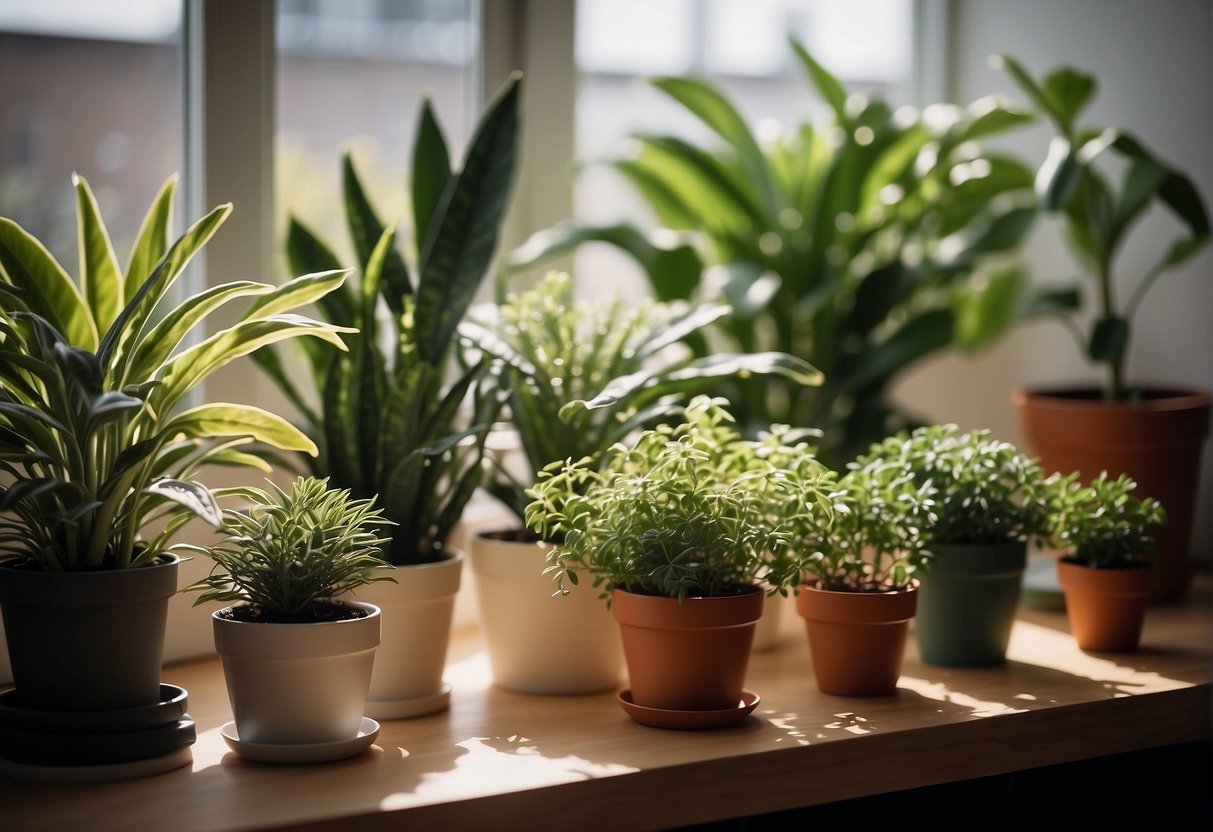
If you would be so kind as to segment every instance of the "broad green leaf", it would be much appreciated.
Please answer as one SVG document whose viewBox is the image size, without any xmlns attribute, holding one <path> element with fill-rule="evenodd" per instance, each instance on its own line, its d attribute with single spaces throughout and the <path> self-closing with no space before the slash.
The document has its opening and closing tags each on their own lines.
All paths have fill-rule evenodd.
<svg viewBox="0 0 1213 832">
<path fill-rule="evenodd" d="M 1020 317 L 1028 317 L 1058 315 L 1066 315 L 1081 308 L 1082 296 L 1081 287 L 1077 282 L 1069 285 L 1043 287 L 1028 292 L 1019 311 Z"/>
<path fill-rule="evenodd" d="M 778 217 L 781 208 L 766 159 L 746 121 L 722 93 L 705 81 L 690 77 L 663 77 L 652 80 L 652 84 L 670 96 L 726 141 L 736 150 L 741 170 L 756 190 L 767 217 Z"/>
<path fill-rule="evenodd" d="M 1070 144 L 1064 138 L 1054 137 L 1050 143 L 1046 158 L 1038 172 L 1036 180 L 1036 189 L 1046 210 L 1054 211 L 1065 205 L 1070 198 L 1082 174 L 1082 167 Z"/>
<path fill-rule="evenodd" d="M 781 278 L 777 272 L 763 269 L 755 264 L 743 261 L 736 261 L 717 267 L 724 270 L 727 276 L 722 285 L 722 293 L 729 303 L 734 321 L 748 321 L 765 312 L 777 296 L 782 284 Z"/>
<path fill-rule="evenodd" d="M 921 358 L 950 345 L 954 331 L 953 312 L 949 309 L 934 309 L 912 318 L 883 341 L 871 345 L 862 352 L 854 355 L 853 360 L 838 369 L 829 382 L 846 391 L 855 391 L 884 384 L 897 373 Z"/>
<path fill-rule="evenodd" d="M 247 405 L 226 403 L 212 403 L 185 410 L 172 418 L 163 428 L 166 435 L 183 434 L 187 437 L 197 439 L 246 436 L 285 451 L 294 451 L 315 455 L 319 452 L 314 443 L 296 427 L 281 417 L 257 407 Z"/>
<path fill-rule="evenodd" d="M 695 226 L 716 234 L 751 232 L 754 226 L 762 224 L 761 214 L 756 213 L 750 198 L 735 188 L 710 156 L 680 140 L 669 137 L 637 136 L 642 149 L 633 162 L 635 167 L 645 170 L 649 177 L 658 181 L 695 215 Z"/>
<path fill-rule="evenodd" d="M 986 96 L 973 103 L 967 110 L 968 119 L 962 122 L 956 139 L 957 143 L 984 138 L 1032 123 L 1036 119 L 1032 112 L 999 96 Z"/>
<path fill-rule="evenodd" d="M 159 192 L 143 219 L 129 255 L 125 274 L 123 299 L 133 297 L 145 280 L 150 276 L 156 265 L 163 257 L 170 244 L 173 201 L 178 178 L 174 173 L 163 183 Z"/>
<path fill-rule="evenodd" d="M 412 171 L 412 200 L 415 231 L 418 250 L 422 250 L 428 237 L 432 217 L 451 178 L 451 166 L 447 144 L 433 111 L 430 99 L 426 97 L 423 103 L 413 148 Z"/>
<path fill-rule="evenodd" d="M 484 277 L 493 254 L 515 175 L 521 74 L 514 73 L 490 103 L 471 140 L 460 172 L 446 189 L 433 217 L 434 227 L 422 252 L 415 313 L 416 340 L 419 357 L 436 365 L 441 362 L 454 335 L 458 322 L 462 320 Z"/>
<path fill-rule="evenodd" d="M 1088 354 L 1092 361 L 1100 363 L 1112 363 L 1118 361 L 1124 353 L 1129 338 L 1129 325 L 1127 320 L 1119 317 L 1104 317 L 1097 320 L 1093 326 L 1088 347 Z"/>
<path fill-rule="evenodd" d="M 77 241 L 80 263 L 80 277 L 82 292 L 88 303 L 97 331 L 102 333 L 109 327 L 124 301 L 124 285 L 117 259 L 93 192 L 85 179 L 77 174 L 73 174 L 73 183 L 76 192 L 77 224 Z"/>
<path fill-rule="evenodd" d="M 1131 224 L 1145 209 L 1158 192 L 1169 171 L 1151 158 L 1138 158 L 1132 160 L 1125 174 L 1123 186 L 1115 207 L 1115 213 L 1112 223 L 1110 239 L 1116 241 L 1121 239 Z"/>
<path fill-rule="evenodd" d="M 1060 131 L 1067 136 L 1071 136 L 1070 123 L 1064 113 L 1060 111 L 1050 96 L 1027 71 L 1020 62 L 1009 54 L 1004 53 L 993 56 L 991 63 L 995 69 L 1004 69 L 1037 107 L 1056 123 Z"/>
<path fill-rule="evenodd" d="M 324 273 L 341 270 L 341 264 L 330 248 L 309 229 L 295 218 L 291 218 L 288 226 L 287 241 L 287 258 L 292 274 Z M 357 304 L 354 291 L 348 281 L 320 299 L 320 303 L 327 319 L 333 323 L 356 326 Z"/>
<path fill-rule="evenodd" d="M 964 287 L 955 298 L 955 334 L 960 346 L 968 350 L 975 350 L 987 346 L 1002 335 L 1015 319 L 1018 306 L 1018 300 L 1025 287 L 1025 275 L 1017 269 L 1007 269 L 975 281 L 975 285 Z"/>
<path fill-rule="evenodd" d="M 634 361 L 642 362 L 669 346 L 682 340 L 691 334 L 699 331 L 730 313 L 730 306 L 723 304 L 705 304 L 694 306 L 667 322 L 655 327 L 644 333 L 649 339 L 638 343 L 633 342 L 628 345 L 628 352 L 634 354 Z"/>
<path fill-rule="evenodd" d="M 653 172 L 650 168 L 630 157 L 613 161 L 612 166 L 631 183 L 654 214 L 659 223 L 667 229 L 684 230 L 699 228 L 699 213 L 691 206 L 687 205 L 680 194 L 674 192 L 666 181 Z"/>
<path fill-rule="evenodd" d="M 795 40 L 791 40 L 791 46 L 807 73 L 808 77 L 823 99 L 831 108 L 834 112 L 836 119 L 841 122 L 846 120 L 846 103 L 848 96 L 846 90 L 836 77 L 829 72 L 809 54 L 803 45 Z"/>
<path fill-rule="evenodd" d="M 0 269 L 19 294 L 26 308 L 42 317 L 63 334 L 70 344 L 86 349 L 96 350 L 98 335 L 91 314 L 76 284 L 40 241 L 10 219 L 0 216 Z"/>
<path fill-rule="evenodd" d="M 883 188 L 899 181 L 914 162 L 922 149 L 932 138 L 931 133 L 921 124 L 914 124 L 894 140 L 892 144 L 882 150 L 865 174 L 862 183 L 862 204 L 867 207 L 879 204 L 880 193 Z"/>
<path fill-rule="evenodd" d="M 1043 81 L 1043 92 L 1050 102 L 1053 111 L 1065 126 L 1065 132 L 1072 132 L 1076 118 L 1094 96 L 1097 86 L 1095 78 L 1089 74 L 1070 67 L 1062 67 L 1046 75 Z"/>
</svg>

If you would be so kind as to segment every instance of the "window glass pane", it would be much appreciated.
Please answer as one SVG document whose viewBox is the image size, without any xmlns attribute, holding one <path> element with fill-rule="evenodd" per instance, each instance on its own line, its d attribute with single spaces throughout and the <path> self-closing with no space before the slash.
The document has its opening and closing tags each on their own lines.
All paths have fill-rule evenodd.
<svg viewBox="0 0 1213 832">
<path fill-rule="evenodd" d="M 576 106 L 576 155 L 584 162 L 616 157 L 625 152 L 628 134 L 639 130 L 678 135 L 702 142 L 715 140 L 704 125 L 645 80 L 659 74 L 692 74 L 708 78 L 720 88 L 762 138 L 827 115 L 827 105 L 817 97 L 788 42 L 793 36 L 850 90 L 880 94 L 894 106 L 909 103 L 912 72 L 912 0 L 682 0 L 659 3 L 628 0 L 578 0 L 575 58 L 579 73 Z M 647 205 L 618 173 L 603 165 L 587 164 L 575 182 L 574 203 L 579 220 L 606 223 L 650 215 Z M 577 251 L 576 267 L 580 275 L 635 272 L 635 264 L 606 246 L 586 246 Z"/>
<path fill-rule="evenodd" d="M 94 190 L 120 260 L 124 263 L 142 218 L 164 180 L 182 169 L 181 0 L 51 0 L 0 0 L 0 175 L 0 212 L 43 241 L 71 274 L 77 274 L 75 207 L 71 173 L 82 175 Z"/>
<path fill-rule="evenodd" d="M 458 166 L 471 125 L 479 28 L 471 0 L 337 0 L 277 0 L 278 71 L 277 76 L 276 199 L 283 226 L 288 215 L 299 219 L 335 249 L 343 264 L 354 261 L 341 201 L 341 154 L 349 150 L 363 185 L 385 224 L 398 224 L 400 239 L 413 243 L 407 198 L 409 169 L 417 118 L 424 95 L 428 95 L 450 148 L 452 164 Z M 276 255 L 282 263 L 281 244 Z"/>
</svg>

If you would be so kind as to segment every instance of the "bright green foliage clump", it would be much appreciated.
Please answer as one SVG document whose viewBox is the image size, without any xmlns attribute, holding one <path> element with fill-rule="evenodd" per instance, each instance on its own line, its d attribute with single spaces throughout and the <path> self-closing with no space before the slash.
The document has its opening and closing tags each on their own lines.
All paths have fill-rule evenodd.
<svg viewBox="0 0 1213 832">
<path fill-rule="evenodd" d="M 944 544 L 977 544 L 1023 541 L 1044 534 L 1047 528 L 1048 506 L 1045 488 L 1045 475 L 1039 461 L 1021 454 L 1013 444 L 993 438 L 989 430 L 960 431 L 955 424 L 922 426 L 911 432 L 900 432 L 876 444 L 858 461 L 861 466 L 875 463 L 879 459 L 891 465 L 901 465 L 919 486 L 930 485 L 934 490 L 934 519 L 929 529 L 929 540 Z"/>
<path fill-rule="evenodd" d="M 1094 568 L 1117 568 L 1154 560 L 1157 554 L 1153 530 L 1167 521 L 1165 511 L 1157 500 L 1147 497 L 1137 498 L 1131 493 L 1136 487 L 1135 481 L 1123 474 L 1113 479 L 1103 472 L 1085 485 L 1080 482 L 1076 471 L 1066 476 L 1055 475 L 1048 480 L 1051 504 L 1050 533 L 1053 546 L 1071 559 Z"/>
<path fill-rule="evenodd" d="M 590 458 L 553 463 L 542 474 L 526 512 L 527 525 L 546 539 L 563 541 L 549 554 L 549 568 L 561 593 L 578 581 L 578 570 L 591 574 L 605 599 L 616 588 L 638 593 L 679 598 L 720 596 L 745 592 L 760 584 L 773 594 L 799 581 L 802 558 L 792 534 L 815 523 L 827 526 L 832 512 L 833 473 L 822 465 L 803 460 L 797 469 L 781 468 L 771 460 L 770 445 L 742 440 L 719 400 L 698 396 L 686 406 L 682 423 L 662 425 L 642 432 L 633 443 L 612 445 L 601 464 Z"/>
<path fill-rule="evenodd" d="M 378 536 L 374 527 L 389 524 L 370 500 L 352 500 L 347 490 L 329 489 L 328 480 L 300 476 L 293 481 L 289 494 L 271 482 L 272 493 L 250 489 L 257 501 L 247 510 L 225 512 L 224 525 L 227 535 L 223 543 L 197 550 L 215 560 L 212 574 L 186 588 L 200 593 L 194 605 L 210 601 L 247 603 L 290 618 L 307 618 L 311 610 L 359 586 L 392 578 L 388 575 L 372 575 L 372 570 L 392 567 L 376 555 L 386 539 Z"/>
</svg>

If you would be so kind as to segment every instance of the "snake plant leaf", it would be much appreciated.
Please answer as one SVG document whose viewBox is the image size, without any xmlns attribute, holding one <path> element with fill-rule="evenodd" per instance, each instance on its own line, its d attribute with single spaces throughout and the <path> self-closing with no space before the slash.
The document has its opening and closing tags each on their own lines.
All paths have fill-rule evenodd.
<svg viewBox="0 0 1213 832">
<path fill-rule="evenodd" d="M 493 255 L 515 174 L 521 75 L 515 72 L 495 96 L 469 143 L 461 171 L 448 184 L 432 218 L 433 227 L 421 253 L 415 315 L 417 349 L 421 359 L 436 364 L 444 358 L 459 321 L 464 318 Z"/>
<path fill-rule="evenodd" d="M 324 448 L 317 462 L 318 473 L 324 473 L 351 490 L 355 495 L 363 496 L 371 484 L 362 481 L 358 453 L 357 430 L 359 425 L 358 414 L 353 410 L 350 377 L 353 371 L 353 362 L 347 354 L 334 351 L 324 381 L 324 386 L 321 392 L 322 400 Z"/>
<path fill-rule="evenodd" d="M 722 138 L 737 151 L 740 167 L 746 178 L 757 191 L 758 200 L 769 218 L 779 217 L 781 205 L 774 187 L 770 170 L 764 155 L 743 117 L 723 95 L 708 83 L 696 78 L 675 76 L 655 78 L 651 83 L 679 103 Z"/>
<path fill-rule="evenodd" d="M 425 403 L 429 400 L 431 387 L 440 376 L 435 367 L 424 362 L 405 362 L 396 368 L 392 384 L 386 394 L 382 410 L 383 458 L 386 465 L 394 465 L 420 444 L 423 427 Z"/>
<path fill-rule="evenodd" d="M 165 426 L 164 430 L 167 435 L 181 434 L 189 438 L 249 437 L 255 441 L 263 442 L 284 451 L 296 451 L 315 456 L 318 452 L 316 445 L 295 426 L 281 417 L 260 408 L 248 405 L 228 403 L 208 403 L 182 412 L 172 417 Z"/>
<path fill-rule="evenodd" d="M 94 195 L 86 180 L 77 173 L 72 178 L 76 194 L 77 226 L 77 242 L 80 260 L 79 269 L 81 287 L 98 332 L 106 331 L 124 302 L 124 283 L 115 253 Z"/>
<path fill-rule="evenodd" d="M 419 248 L 424 248 L 424 243 L 428 240 L 432 219 L 443 194 L 451 179 L 451 166 L 448 147 L 433 111 L 432 104 L 428 96 L 423 101 L 413 148 L 412 181 L 412 200 L 415 235 Z"/>
<path fill-rule="evenodd" d="M 350 153 L 345 153 L 343 168 L 343 183 L 348 225 L 353 241 L 358 262 L 365 272 L 376 245 L 381 240 L 386 229 L 377 216 L 358 177 Z M 384 298 L 393 314 L 401 314 L 403 310 L 403 297 L 412 293 L 412 285 L 403 256 L 394 248 L 385 253 L 381 268 L 383 273 Z"/>
<path fill-rule="evenodd" d="M 169 478 L 162 478 L 147 485 L 143 490 L 150 494 L 161 496 L 188 509 L 196 516 L 216 529 L 222 529 L 222 511 L 212 493 L 206 488 L 197 483 Z"/>
<path fill-rule="evenodd" d="M 178 176 L 174 174 L 166 179 L 143 219 L 129 255 L 124 280 L 123 299 L 130 298 L 147 279 L 169 248 L 172 217 L 172 208 Z"/>
<path fill-rule="evenodd" d="M 395 234 L 393 229 L 385 229 L 367 261 L 360 289 L 362 309 L 360 318 L 362 322 L 355 348 L 352 352 L 353 372 L 358 382 L 351 395 L 351 404 L 358 421 L 357 446 L 363 481 L 369 483 L 377 482 L 381 459 L 381 403 L 385 394 L 384 385 L 385 359 L 378 345 L 376 308 L 385 271 L 387 256 L 393 249 Z"/>
<path fill-rule="evenodd" d="M 341 270 L 340 262 L 334 253 L 320 238 L 298 219 L 293 217 L 289 219 L 286 245 L 287 259 L 292 272 L 296 274 L 325 273 Z M 354 298 L 354 292 L 348 282 L 321 298 L 320 304 L 329 322 L 342 322 L 357 326 L 357 304 Z"/>
<path fill-rule="evenodd" d="M 1092 361 L 1099 362 L 1108 362 L 1117 360 L 1123 354 L 1128 344 L 1129 328 L 1128 323 L 1124 318 L 1111 316 L 1098 319 L 1093 326 L 1087 348 L 1088 354 Z"/>
<path fill-rule="evenodd" d="M 98 333 L 85 301 L 73 280 L 39 240 L 8 218 L 0 217 L 0 271 L 22 300 L 24 307 L 45 319 L 72 344 L 90 350 L 96 348 Z"/>
</svg>

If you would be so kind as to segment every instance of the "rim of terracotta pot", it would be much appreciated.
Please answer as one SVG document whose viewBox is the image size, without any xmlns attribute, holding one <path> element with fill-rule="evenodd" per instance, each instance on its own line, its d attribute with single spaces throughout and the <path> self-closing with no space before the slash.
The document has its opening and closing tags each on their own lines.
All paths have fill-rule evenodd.
<svg viewBox="0 0 1213 832">
<path fill-rule="evenodd" d="M 621 623 L 633 626 L 666 629 L 688 629 L 747 626 L 755 623 L 761 616 L 765 595 L 761 588 L 756 586 L 745 592 L 734 595 L 712 597 L 692 596 L 681 603 L 675 598 L 640 594 L 617 588 L 611 592 L 611 607 L 614 617 Z"/>
<path fill-rule="evenodd" d="M 891 623 L 912 619 L 916 612 L 919 581 L 915 578 L 905 588 L 876 592 L 825 590 L 816 582 L 802 583 L 797 589 L 797 610 L 802 617 L 812 620 L 847 622 L 852 621 L 885 622 Z"/>
<path fill-rule="evenodd" d="M 1021 406 L 1030 402 L 1033 406 L 1066 411 L 1089 411 L 1093 410 L 1135 412 L 1147 411 L 1166 412 L 1209 408 L 1211 394 L 1203 389 L 1179 385 L 1159 384 L 1139 386 L 1146 396 L 1138 402 L 1107 402 L 1102 399 L 1102 388 L 1090 385 L 1071 384 L 1018 387 L 1013 392 L 1014 403 Z"/>
<path fill-rule="evenodd" d="M 1148 562 L 1140 562 L 1131 566 L 1112 568 L 1093 568 L 1066 556 L 1058 558 L 1057 563 L 1058 580 L 1063 589 L 1074 588 L 1077 584 L 1083 588 L 1109 594 L 1136 596 L 1150 593 L 1153 588 L 1153 581 L 1158 577 L 1156 564 Z"/>
</svg>

